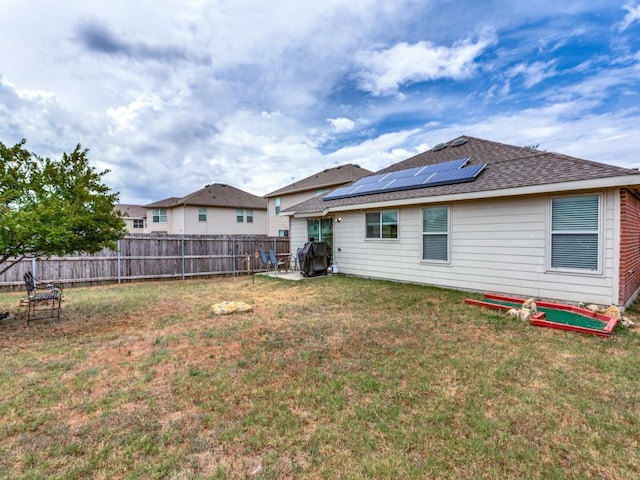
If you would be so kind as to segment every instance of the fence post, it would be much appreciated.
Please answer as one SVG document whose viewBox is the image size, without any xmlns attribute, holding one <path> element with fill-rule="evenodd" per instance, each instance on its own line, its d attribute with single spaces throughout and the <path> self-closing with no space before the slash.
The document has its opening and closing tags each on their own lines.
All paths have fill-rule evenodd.
<svg viewBox="0 0 640 480">
<path fill-rule="evenodd" d="M 182 277 L 183 281 L 185 278 L 185 241 L 184 236 L 181 236 L 181 259 Z"/>
<path fill-rule="evenodd" d="M 233 276 L 236 276 L 236 253 L 235 236 L 233 236 L 232 239 L 232 268 Z"/>
<path fill-rule="evenodd" d="M 121 242 L 120 238 L 117 242 L 117 283 L 120 284 L 121 282 Z"/>
</svg>

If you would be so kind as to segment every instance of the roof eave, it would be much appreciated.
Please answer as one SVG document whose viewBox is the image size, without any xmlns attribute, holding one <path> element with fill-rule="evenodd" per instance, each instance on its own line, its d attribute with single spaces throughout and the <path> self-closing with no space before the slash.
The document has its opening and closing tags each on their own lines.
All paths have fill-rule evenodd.
<svg viewBox="0 0 640 480">
<path fill-rule="evenodd" d="M 640 174 L 577 181 L 565 182 L 495 190 L 487 190 L 475 192 L 433 196 L 429 196 L 374 202 L 368 202 L 348 205 L 328 207 L 319 212 L 307 212 L 298 214 L 294 212 L 293 216 L 301 218 L 325 215 L 332 212 L 340 212 L 365 209 L 390 208 L 419 204 L 440 203 L 497 198 L 542 194 L 559 193 L 569 191 L 592 190 L 602 188 L 609 188 L 633 186 L 640 185 Z"/>
</svg>

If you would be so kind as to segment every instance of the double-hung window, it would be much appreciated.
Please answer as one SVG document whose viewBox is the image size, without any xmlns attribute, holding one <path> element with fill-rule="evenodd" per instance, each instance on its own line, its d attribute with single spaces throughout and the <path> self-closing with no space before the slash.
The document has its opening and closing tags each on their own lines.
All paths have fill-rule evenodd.
<svg viewBox="0 0 640 480">
<path fill-rule="evenodd" d="M 207 208 L 205 207 L 199 207 L 198 214 L 198 218 L 199 222 L 206 222 L 207 220 Z"/>
<path fill-rule="evenodd" d="M 243 209 L 237 209 L 236 212 L 236 219 L 237 223 L 243 223 L 244 221 L 244 214 Z"/>
<path fill-rule="evenodd" d="M 246 211 L 246 222 L 249 223 L 253 223 L 253 210 L 249 210 L 251 209 L 247 210 Z"/>
<path fill-rule="evenodd" d="M 551 269 L 566 269 L 592 271 L 598 271 L 599 267 L 600 195 L 584 195 L 583 196 L 565 197 L 551 199 Z"/>
<path fill-rule="evenodd" d="M 274 199 L 275 205 L 275 213 L 277 216 L 280 212 L 281 208 L 281 201 L 280 197 L 278 197 Z"/>
<path fill-rule="evenodd" d="M 167 213 L 166 209 L 154 209 L 152 213 L 152 219 L 153 223 L 167 223 Z"/>
<path fill-rule="evenodd" d="M 449 262 L 449 210 L 447 206 L 442 207 L 431 207 L 423 209 L 422 213 L 423 249 L 423 260 L 432 261 Z"/>
<path fill-rule="evenodd" d="M 365 213 L 366 235 L 366 239 L 395 239 L 398 235 L 398 210 L 392 210 L 388 211 Z"/>
</svg>

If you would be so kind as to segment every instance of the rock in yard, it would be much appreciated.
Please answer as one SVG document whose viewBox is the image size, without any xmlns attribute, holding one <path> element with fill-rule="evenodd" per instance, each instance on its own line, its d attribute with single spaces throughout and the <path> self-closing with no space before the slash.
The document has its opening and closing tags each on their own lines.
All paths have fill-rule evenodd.
<svg viewBox="0 0 640 480">
<path fill-rule="evenodd" d="M 520 315 L 520 311 L 517 309 L 513 308 L 509 310 L 508 310 L 507 314 L 513 317 L 519 317 Z"/>
<path fill-rule="evenodd" d="M 603 313 L 610 316 L 615 318 L 620 319 L 621 316 L 620 311 L 617 306 L 611 305 L 603 311 L 601 312 Z"/>
<path fill-rule="evenodd" d="M 523 303 L 522 308 L 524 309 L 528 309 L 530 310 L 532 314 L 537 312 L 537 306 L 533 298 L 529 298 Z"/>
<path fill-rule="evenodd" d="M 240 312 L 252 311 L 252 306 L 244 302 L 230 301 L 225 301 L 213 305 L 212 310 L 215 314 L 222 315 Z"/>
<path fill-rule="evenodd" d="M 519 318 L 523 321 L 528 321 L 532 314 L 532 310 L 528 308 L 521 308 L 519 312 Z"/>
<path fill-rule="evenodd" d="M 631 320 L 625 317 L 622 317 L 621 322 L 622 326 L 626 327 L 627 328 L 633 328 L 635 325 L 635 323 Z"/>
</svg>

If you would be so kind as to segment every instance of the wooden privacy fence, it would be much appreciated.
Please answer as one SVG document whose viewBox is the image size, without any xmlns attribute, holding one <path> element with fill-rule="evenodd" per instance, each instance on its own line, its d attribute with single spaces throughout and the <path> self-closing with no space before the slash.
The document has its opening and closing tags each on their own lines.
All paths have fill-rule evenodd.
<svg viewBox="0 0 640 480">
<path fill-rule="evenodd" d="M 106 249 L 94 254 L 79 254 L 61 257 L 24 259 L 0 276 L 0 287 L 23 287 L 23 275 L 30 270 L 38 279 L 78 285 L 96 283 L 108 283 L 141 280 L 179 278 L 201 276 L 246 274 L 266 269 L 257 254 L 258 250 L 275 250 L 278 255 L 289 254 L 289 238 L 258 236 L 198 235 L 152 235 L 131 235 L 119 240 L 117 250 Z"/>
</svg>

